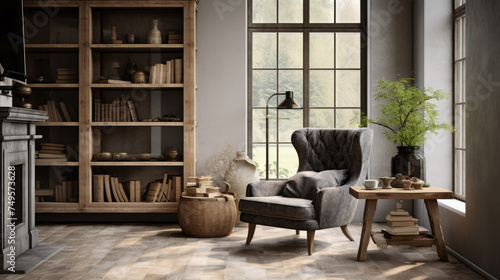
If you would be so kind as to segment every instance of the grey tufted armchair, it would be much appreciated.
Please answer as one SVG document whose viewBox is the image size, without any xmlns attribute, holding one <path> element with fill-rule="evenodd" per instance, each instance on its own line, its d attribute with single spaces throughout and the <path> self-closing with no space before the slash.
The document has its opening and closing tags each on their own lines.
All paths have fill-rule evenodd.
<svg viewBox="0 0 500 280">
<path fill-rule="evenodd" d="M 240 200 L 241 221 L 249 223 L 248 234 L 246 244 L 250 244 L 257 224 L 284 228 L 295 229 L 297 235 L 301 229 L 307 231 L 308 255 L 312 254 L 315 231 L 327 228 L 340 227 L 347 238 L 353 241 L 347 229 L 347 225 L 351 222 L 357 205 L 357 200 L 348 194 L 349 186 L 361 185 L 366 176 L 368 167 L 373 135 L 372 130 L 368 128 L 356 129 L 310 129 L 306 128 L 295 131 L 292 136 L 292 143 L 297 152 L 299 159 L 299 165 L 298 172 L 287 181 L 260 181 L 249 183 L 246 193 L 247 197 Z"/>
</svg>

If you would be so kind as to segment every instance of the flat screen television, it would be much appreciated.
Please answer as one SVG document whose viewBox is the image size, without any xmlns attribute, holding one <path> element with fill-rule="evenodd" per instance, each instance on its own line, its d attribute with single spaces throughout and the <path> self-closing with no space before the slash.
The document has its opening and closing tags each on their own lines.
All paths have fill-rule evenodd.
<svg viewBox="0 0 500 280">
<path fill-rule="evenodd" d="M 25 41 L 24 32 L 23 0 L 0 0 L 0 72 L 1 81 L 5 77 L 10 78 L 18 82 L 26 83 Z"/>
</svg>

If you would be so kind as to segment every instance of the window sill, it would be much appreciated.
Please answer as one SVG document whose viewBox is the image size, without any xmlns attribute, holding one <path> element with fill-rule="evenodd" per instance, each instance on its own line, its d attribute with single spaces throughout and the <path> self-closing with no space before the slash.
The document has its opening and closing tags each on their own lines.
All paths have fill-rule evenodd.
<svg viewBox="0 0 500 280">
<path fill-rule="evenodd" d="M 455 199 L 444 199 L 442 200 L 438 200 L 439 207 L 440 206 L 441 206 L 450 210 L 465 217 L 466 210 L 465 203 L 465 202 Z"/>
</svg>

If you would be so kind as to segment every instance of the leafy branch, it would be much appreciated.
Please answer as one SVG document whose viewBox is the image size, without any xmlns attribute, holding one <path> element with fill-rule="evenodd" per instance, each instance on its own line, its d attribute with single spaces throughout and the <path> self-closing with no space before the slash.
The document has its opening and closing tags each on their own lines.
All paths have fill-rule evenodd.
<svg viewBox="0 0 500 280">
<path fill-rule="evenodd" d="M 427 88 L 422 91 L 417 88 L 414 84 L 414 80 L 410 78 L 402 78 L 394 82 L 383 79 L 378 79 L 378 86 L 379 92 L 374 95 L 376 101 L 380 102 L 381 112 L 375 119 L 371 119 L 364 115 L 361 116 L 361 122 L 360 127 L 366 126 L 370 123 L 378 125 L 389 130 L 383 133 L 388 140 L 397 144 L 398 142 L 403 146 L 418 146 L 422 144 L 427 140 L 426 135 L 428 131 L 435 134 L 441 129 L 452 131 L 454 130 L 450 124 L 438 122 L 439 113 L 436 104 L 429 102 L 432 100 L 447 100 L 449 94 L 441 90 L 435 90 L 431 88 Z M 358 121 L 360 116 L 356 116 L 352 121 Z"/>
</svg>

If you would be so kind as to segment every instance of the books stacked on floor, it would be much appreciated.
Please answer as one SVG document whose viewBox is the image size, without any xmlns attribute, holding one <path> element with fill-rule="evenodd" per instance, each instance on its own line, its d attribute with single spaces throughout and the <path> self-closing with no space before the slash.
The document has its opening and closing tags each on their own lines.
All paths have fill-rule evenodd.
<svg viewBox="0 0 500 280">
<path fill-rule="evenodd" d="M 141 193 L 142 195 L 141 186 L 141 181 L 135 180 L 131 180 L 120 182 L 118 177 L 114 177 L 108 174 L 94 174 L 92 179 L 92 202 L 141 202 Z"/>
<path fill-rule="evenodd" d="M 385 228 L 388 234 L 395 236 L 398 235 L 419 235 L 418 219 L 413 218 L 408 212 L 402 209 L 402 203 L 398 202 L 396 205 L 396 210 L 390 211 L 386 218 L 387 225 Z"/>
<path fill-rule="evenodd" d="M 128 100 L 129 99 L 124 97 L 122 98 L 117 97 L 113 99 L 112 103 L 103 103 L 101 99 L 95 99 L 94 114 L 94 121 L 99 122 L 128 122 L 132 121 L 136 122 L 139 121 L 134 101 Z"/>
<path fill-rule="evenodd" d="M 63 162 L 67 162 L 67 156 L 65 153 L 65 146 L 64 144 L 52 143 L 42 143 L 40 144 L 41 148 L 38 152 L 38 153 L 35 152 L 36 163 L 44 163 Z"/>
<path fill-rule="evenodd" d="M 78 83 L 78 72 L 76 68 L 57 68 L 57 76 L 56 83 Z"/>
<path fill-rule="evenodd" d="M 149 83 L 154 84 L 179 84 L 183 83 L 183 59 L 170 59 L 172 60 L 167 60 L 165 64 L 156 64 L 151 67 L 150 72 Z"/>
<path fill-rule="evenodd" d="M 47 104 L 37 106 L 39 110 L 48 112 L 48 122 L 69 122 L 76 121 L 78 118 L 72 106 L 63 102 L 57 102 L 53 100 L 47 100 Z"/>
<path fill-rule="evenodd" d="M 202 176 L 196 177 L 188 178 L 188 180 L 186 188 L 185 195 L 189 196 L 198 197 L 216 197 L 221 195 L 220 188 L 215 186 L 214 182 L 211 176 Z"/>
<path fill-rule="evenodd" d="M 181 34 L 168 34 L 168 38 L 167 43 L 170 44 L 183 44 L 183 35 Z"/>
</svg>

